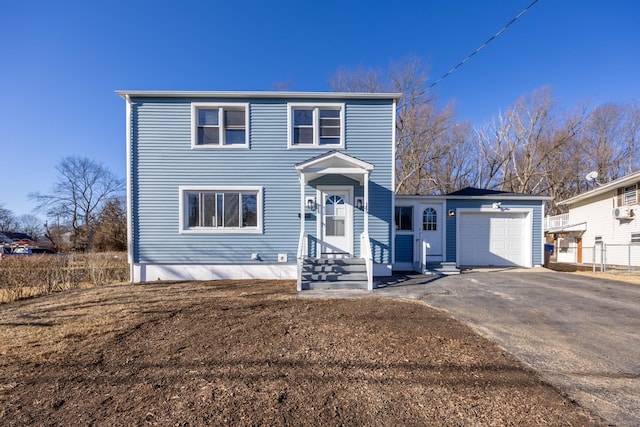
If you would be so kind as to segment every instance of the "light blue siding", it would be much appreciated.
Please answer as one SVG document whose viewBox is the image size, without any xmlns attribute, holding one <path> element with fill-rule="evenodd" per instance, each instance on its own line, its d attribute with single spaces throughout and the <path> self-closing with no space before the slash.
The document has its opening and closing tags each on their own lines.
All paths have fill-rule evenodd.
<svg viewBox="0 0 640 427">
<path fill-rule="evenodd" d="M 486 208 L 491 209 L 493 201 L 500 201 L 503 208 L 529 208 L 533 210 L 533 214 L 532 221 L 533 225 L 532 234 L 532 265 L 542 265 L 542 251 L 543 243 L 542 222 L 543 201 L 529 201 L 501 200 L 498 196 L 494 200 L 475 200 L 471 199 L 465 200 L 447 200 L 446 207 L 447 210 L 453 210 L 469 208 L 474 209 Z M 456 216 L 446 216 L 446 261 L 456 262 L 456 251 L 457 247 L 456 234 Z"/>
<path fill-rule="evenodd" d="M 287 149 L 287 102 L 283 99 L 197 99 L 197 102 L 248 102 L 250 117 L 250 149 L 191 149 L 191 99 L 132 98 L 132 114 L 131 164 L 133 261 L 137 263 L 181 264 L 196 264 L 276 262 L 278 253 L 287 254 L 290 262 L 295 260 L 299 236 L 300 184 L 294 165 L 328 151 L 319 149 Z M 376 262 L 390 262 L 391 247 L 393 135 L 392 122 L 394 114 L 392 100 L 347 100 L 345 111 L 346 154 L 375 165 L 370 182 L 370 233 L 374 248 Z M 258 186 L 263 188 L 263 234 L 180 234 L 179 186 Z M 357 257 L 360 251 L 359 237 L 364 223 L 362 211 L 354 208 L 354 252 Z M 322 183 L 353 184 L 355 197 L 363 196 L 363 188 L 355 181 L 339 176 L 327 176 Z M 315 214 L 304 221 L 307 234 L 315 235 Z M 305 195 L 314 196 L 316 181 L 305 187 Z M 260 254 L 260 261 L 251 261 L 251 253 Z M 296 98 L 296 102 L 314 102 L 313 98 L 305 101 Z"/>
<path fill-rule="evenodd" d="M 395 262 L 400 263 L 413 263 L 414 256 L 413 251 L 414 247 L 413 242 L 413 237 L 412 233 L 411 235 L 396 235 L 395 242 Z"/>
</svg>

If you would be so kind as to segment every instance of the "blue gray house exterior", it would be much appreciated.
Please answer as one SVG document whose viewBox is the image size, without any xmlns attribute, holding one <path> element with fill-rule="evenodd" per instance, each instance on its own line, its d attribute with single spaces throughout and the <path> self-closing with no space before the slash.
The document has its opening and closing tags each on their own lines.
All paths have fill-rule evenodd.
<svg viewBox="0 0 640 427">
<path fill-rule="evenodd" d="M 329 287 L 351 287 L 373 289 L 374 276 L 390 276 L 394 270 L 426 271 L 431 265 L 450 262 L 458 266 L 534 266 L 543 264 L 542 220 L 545 197 L 469 189 L 443 196 L 412 196 L 394 195 L 396 108 L 400 93 L 212 92 L 117 91 L 126 102 L 128 248 L 131 281 L 238 279 L 296 279 L 299 290 Z"/>
<path fill-rule="evenodd" d="M 550 197 L 471 188 L 467 188 L 442 196 L 422 196 L 396 195 L 395 234 L 395 255 L 394 270 L 428 270 L 430 265 L 450 262 L 459 267 L 532 267 L 542 265 L 544 260 L 543 221 L 545 203 Z"/>
<path fill-rule="evenodd" d="M 126 102 L 129 257 L 132 281 L 235 278 L 261 278 L 298 279 L 299 290 L 305 288 L 302 274 L 305 259 L 361 260 L 366 268 L 363 278 L 367 288 L 372 289 L 372 276 L 391 275 L 393 258 L 393 224 L 395 137 L 395 109 L 399 94 L 266 92 L 185 92 L 117 91 Z"/>
</svg>

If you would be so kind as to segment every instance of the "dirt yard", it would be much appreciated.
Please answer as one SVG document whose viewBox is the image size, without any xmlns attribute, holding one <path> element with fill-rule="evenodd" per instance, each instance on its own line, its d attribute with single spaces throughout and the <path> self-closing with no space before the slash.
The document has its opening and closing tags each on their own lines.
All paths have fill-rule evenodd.
<svg viewBox="0 0 640 427">
<path fill-rule="evenodd" d="M 39 298 L 0 305 L 0 425 L 84 425 L 107 426 L 156 425 L 297 425 L 425 425 L 574 426 L 603 425 L 601 420 L 569 401 L 502 350 L 444 314 L 420 303 L 379 298 L 333 299 L 297 298 L 294 282 L 240 282 L 224 281 L 107 286 L 64 292 Z"/>
</svg>

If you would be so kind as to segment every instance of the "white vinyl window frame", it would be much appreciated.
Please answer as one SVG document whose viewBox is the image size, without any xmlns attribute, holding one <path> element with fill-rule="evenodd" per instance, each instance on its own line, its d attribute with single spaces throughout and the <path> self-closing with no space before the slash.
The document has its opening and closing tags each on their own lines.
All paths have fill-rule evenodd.
<svg viewBox="0 0 640 427">
<path fill-rule="evenodd" d="M 191 149 L 249 149 L 249 144 L 250 127 L 249 124 L 249 103 L 221 103 L 199 102 L 193 102 L 191 105 Z M 219 135 L 219 144 L 199 144 L 198 138 L 200 125 L 199 120 L 199 110 L 218 110 L 218 124 L 213 127 L 218 127 Z M 240 144 L 227 143 L 225 136 L 225 130 L 230 129 L 225 122 L 225 111 L 237 111 L 243 109 L 245 118 L 244 129 L 245 134 L 244 143 Z"/>
<path fill-rule="evenodd" d="M 259 186 L 179 186 L 179 234 L 263 234 L 263 187 Z M 240 226 L 236 227 L 218 226 L 209 226 L 205 227 L 197 226 L 193 227 L 189 226 L 189 195 L 199 193 L 223 193 L 256 194 L 256 208 L 257 222 L 256 226 Z M 242 211 L 242 199 L 240 195 L 239 212 L 239 216 Z M 237 223 L 241 224 L 240 219 Z"/>
<path fill-rule="evenodd" d="M 626 206 L 636 205 L 637 203 L 637 184 L 632 184 L 632 185 L 624 187 L 622 191 L 623 193 L 623 205 Z"/>
<path fill-rule="evenodd" d="M 287 103 L 288 131 L 288 149 L 345 149 L 345 103 Z M 321 134 L 321 123 L 320 110 L 335 110 L 339 111 L 339 131 L 338 136 L 339 140 L 339 144 L 327 143 L 323 143 L 323 137 Z M 294 110 L 313 110 L 312 124 L 306 127 L 311 128 L 313 133 L 312 143 L 299 144 L 294 141 L 295 135 Z M 335 128 L 335 126 L 326 126 L 327 129 L 331 128 Z"/>
</svg>

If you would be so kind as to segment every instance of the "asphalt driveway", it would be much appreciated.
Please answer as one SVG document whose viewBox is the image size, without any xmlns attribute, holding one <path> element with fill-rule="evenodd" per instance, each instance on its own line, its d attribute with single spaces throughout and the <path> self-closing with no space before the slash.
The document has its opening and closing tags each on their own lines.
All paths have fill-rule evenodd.
<svg viewBox="0 0 640 427">
<path fill-rule="evenodd" d="M 407 297 L 425 301 L 428 305 L 448 311 L 455 318 L 469 325 L 539 372 L 544 378 L 572 399 L 597 413 L 615 425 L 640 426 L 640 285 L 622 283 L 549 271 L 544 269 L 516 270 L 471 271 L 457 276 L 437 277 L 416 275 L 395 278 L 384 287 L 374 291 L 374 295 Z"/>
</svg>

